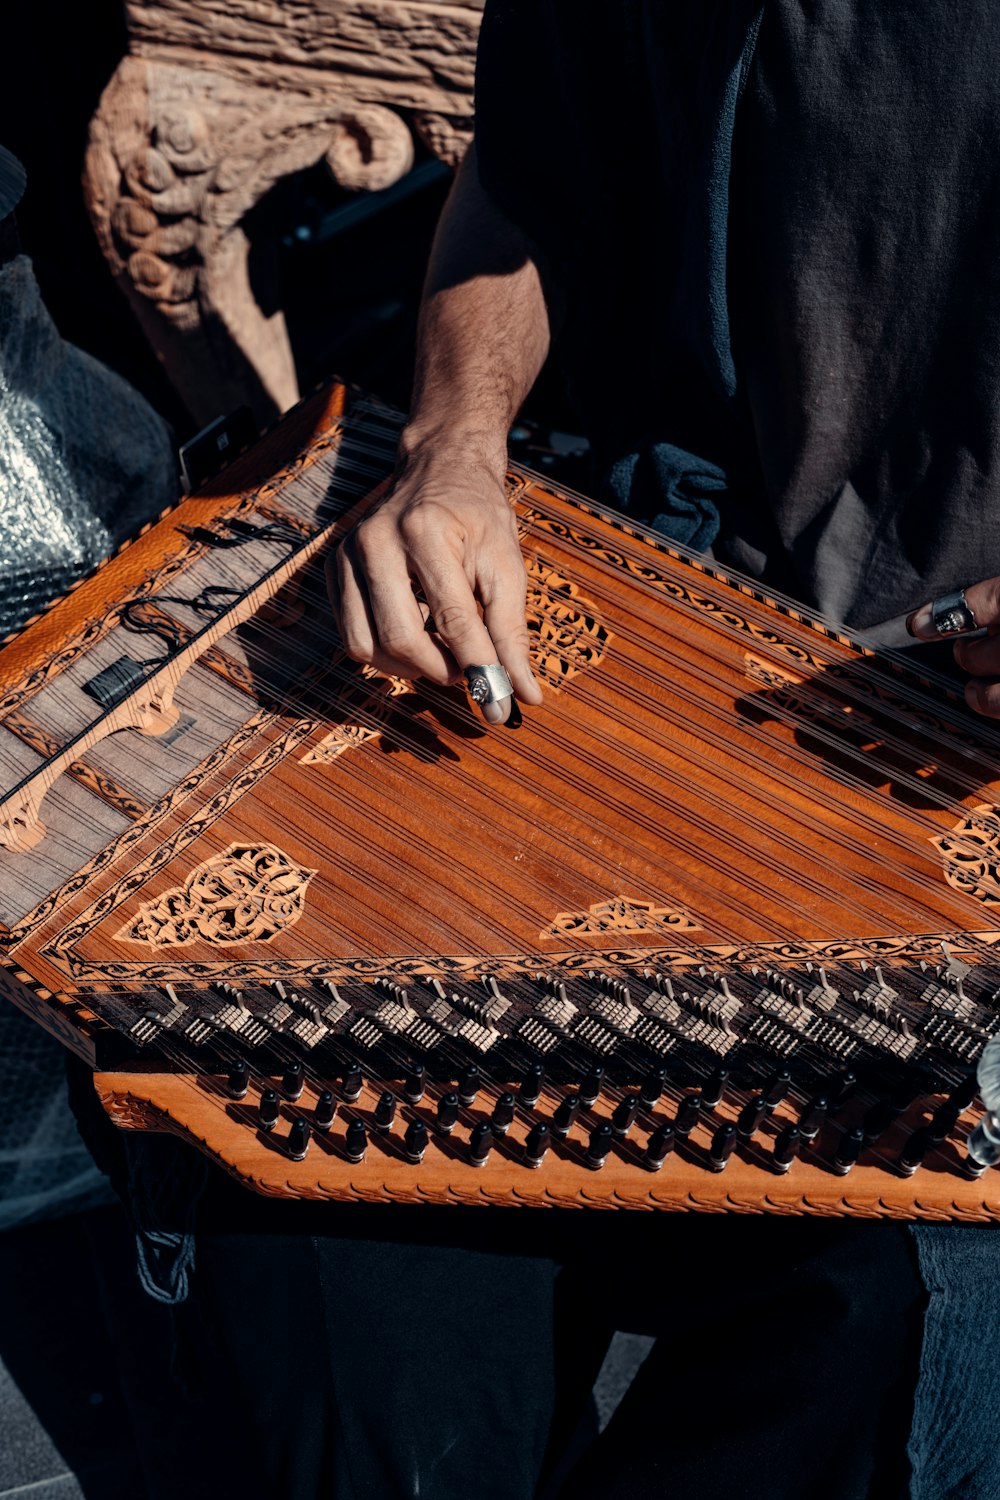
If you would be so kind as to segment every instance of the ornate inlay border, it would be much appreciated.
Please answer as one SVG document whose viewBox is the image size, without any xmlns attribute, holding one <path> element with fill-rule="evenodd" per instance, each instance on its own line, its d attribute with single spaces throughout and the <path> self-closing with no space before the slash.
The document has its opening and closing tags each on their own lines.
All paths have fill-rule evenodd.
<svg viewBox="0 0 1000 1500">
<path fill-rule="evenodd" d="M 941 958 L 943 943 L 956 954 L 977 957 L 977 950 L 1000 953 L 1000 929 L 849 940 L 789 941 L 740 945 L 705 945 L 684 948 L 660 947 L 574 950 L 551 953 L 383 957 L 374 956 L 349 959 L 291 960 L 287 959 L 210 961 L 86 964 L 74 970 L 90 981 L 97 978 L 153 984 L 261 980 L 291 977 L 300 981 L 329 979 L 335 982 L 382 977 L 402 981 L 425 978 L 474 979 L 488 972 L 499 979 L 524 977 L 546 969 L 592 969 L 596 963 L 632 969 L 650 968 L 653 972 L 725 964 L 780 966 L 809 962 L 827 964 L 865 960 L 889 963 Z"/>
</svg>

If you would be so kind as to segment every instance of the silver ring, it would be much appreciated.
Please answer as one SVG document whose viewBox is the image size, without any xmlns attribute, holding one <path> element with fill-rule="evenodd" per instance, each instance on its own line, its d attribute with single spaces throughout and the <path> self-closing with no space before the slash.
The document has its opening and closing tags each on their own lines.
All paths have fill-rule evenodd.
<svg viewBox="0 0 1000 1500">
<path fill-rule="evenodd" d="M 464 670 L 470 696 L 475 703 L 480 706 L 501 701 L 513 696 L 513 686 L 504 668 L 498 663 L 481 666 L 475 665 L 467 666 Z"/>
<path fill-rule="evenodd" d="M 960 590 L 933 601 L 931 605 L 931 620 L 936 632 L 941 635 L 965 633 L 979 629 L 972 609 L 967 602 L 964 590 Z"/>
</svg>

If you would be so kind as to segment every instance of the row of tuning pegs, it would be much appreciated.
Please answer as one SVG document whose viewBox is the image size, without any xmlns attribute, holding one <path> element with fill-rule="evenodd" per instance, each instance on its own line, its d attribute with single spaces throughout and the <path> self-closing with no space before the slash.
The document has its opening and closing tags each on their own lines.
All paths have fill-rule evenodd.
<svg viewBox="0 0 1000 1500">
<path fill-rule="evenodd" d="M 787 1070 L 777 1070 L 745 1101 L 736 1120 L 720 1122 L 713 1131 L 705 1165 L 714 1172 L 723 1172 L 739 1143 L 750 1144 L 765 1121 L 785 1099 L 792 1082 Z M 769 1164 L 779 1175 L 788 1172 L 806 1144 L 814 1141 L 827 1119 L 839 1113 L 854 1094 L 858 1079 L 846 1071 L 830 1081 L 828 1092 L 814 1095 L 802 1108 L 797 1122 L 784 1125 L 775 1138 Z M 684 1141 L 723 1101 L 729 1080 L 726 1069 L 719 1067 L 699 1089 L 680 1098 L 673 1119 L 654 1124 L 645 1146 L 644 1165 L 658 1172 L 678 1141 Z M 615 1142 L 627 1138 L 640 1111 L 655 1109 L 666 1087 L 667 1070 L 660 1066 L 651 1071 L 640 1087 L 619 1098 L 610 1117 L 593 1123 L 582 1157 L 593 1171 L 603 1167 Z M 535 1121 L 528 1134 L 523 1153 L 527 1167 L 540 1167 L 554 1139 L 565 1140 L 583 1112 L 592 1108 L 604 1087 L 603 1069 L 597 1065 L 556 1106 L 549 1121 Z M 506 1090 L 495 1099 L 491 1119 L 476 1122 L 469 1137 L 467 1159 L 473 1166 L 485 1165 L 497 1137 L 506 1135 L 520 1105 L 533 1110 L 541 1095 L 545 1074 L 541 1063 L 533 1063 L 522 1078 L 517 1094 Z M 902 1175 L 912 1175 L 930 1150 L 944 1142 L 976 1095 L 975 1075 L 969 1075 L 940 1103 L 929 1122 L 909 1135 L 895 1164 Z M 905 1087 L 868 1108 L 860 1124 L 842 1132 L 830 1166 L 841 1175 L 849 1173 L 865 1147 L 872 1145 L 916 1097 L 913 1087 Z M 463 1109 L 473 1105 L 483 1084 L 478 1067 L 472 1063 L 459 1076 L 456 1087 L 438 1096 L 433 1129 L 442 1136 L 452 1135 Z M 264 1088 L 257 1109 L 258 1124 L 266 1133 L 276 1129 L 283 1102 L 298 1103 L 306 1082 L 301 1064 L 294 1062 L 286 1068 L 279 1086 Z M 338 1099 L 331 1088 L 319 1093 L 310 1120 L 301 1115 L 294 1121 L 286 1144 L 290 1156 L 302 1160 L 308 1149 L 311 1130 L 329 1133 L 337 1114 Z M 385 1088 L 379 1096 L 370 1119 L 370 1129 L 387 1135 L 395 1127 L 399 1100 L 394 1092 Z M 409 1161 L 422 1162 L 432 1133 L 423 1120 L 410 1120 L 402 1137 L 403 1153 Z M 345 1149 L 349 1161 L 362 1161 L 368 1147 L 368 1126 L 356 1117 L 348 1121 Z M 406 1071 L 401 1092 L 404 1101 L 415 1106 L 426 1096 L 424 1067 L 414 1062 Z M 338 1092 L 343 1103 L 355 1104 L 364 1088 L 360 1066 L 348 1064 Z M 249 1088 L 249 1068 L 239 1061 L 228 1070 L 227 1090 L 233 1099 L 243 1099 Z"/>
</svg>

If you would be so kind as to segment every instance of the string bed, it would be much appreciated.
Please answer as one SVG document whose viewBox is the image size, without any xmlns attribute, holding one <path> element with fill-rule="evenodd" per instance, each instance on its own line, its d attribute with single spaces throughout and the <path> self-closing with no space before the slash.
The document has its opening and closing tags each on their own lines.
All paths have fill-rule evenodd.
<svg viewBox="0 0 1000 1500">
<path fill-rule="evenodd" d="M 871 928 L 871 901 L 886 892 L 872 875 L 851 873 L 849 886 L 834 892 L 841 854 L 863 861 L 872 838 L 909 856 L 905 890 L 892 891 L 892 909 L 906 930 L 920 932 L 942 907 L 941 876 L 928 842 L 946 827 L 932 814 L 959 813 L 959 799 L 982 788 L 965 752 L 995 758 L 1000 737 L 990 724 L 971 727 L 947 679 L 921 671 L 934 696 L 911 681 L 905 659 L 886 655 L 893 703 L 914 716 L 899 734 L 885 709 L 844 673 L 844 651 L 822 635 L 783 617 L 778 626 L 785 641 L 808 651 L 809 661 L 781 652 L 780 644 L 743 633 L 725 614 L 739 609 L 741 594 L 707 575 L 692 574 L 690 588 L 711 594 L 723 607 L 697 618 L 713 637 L 717 659 L 675 634 L 654 659 L 644 631 L 644 607 L 670 611 L 671 599 L 639 575 L 628 600 L 606 615 L 599 606 L 591 561 L 584 552 L 578 564 L 543 522 L 530 516 L 521 530 L 527 546 L 578 588 L 589 620 L 610 634 L 621 672 L 609 694 L 585 673 L 564 696 L 550 694 L 545 713 L 498 753 L 450 766 L 448 788 L 428 783 L 423 808 L 430 829 L 462 823 L 464 801 L 487 779 L 492 796 L 511 799 L 525 782 L 541 785 L 566 850 L 585 860 L 588 841 L 572 831 L 576 810 L 624 742 L 630 744 L 636 785 L 658 782 L 661 812 L 672 817 L 672 852 L 665 849 L 655 817 L 618 796 L 594 814 L 590 835 L 618 843 L 632 868 L 643 867 L 644 894 L 653 896 L 683 885 L 685 908 L 724 942 L 748 943 L 737 897 L 766 900 L 774 923 L 773 943 L 796 942 L 812 901 L 824 910 L 824 938 L 848 941 Z M 398 762 L 427 759 L 427 723 L 449 744 L 484 732 L 457 694 L 420 684 L 417 693 L 389 700 L 387 716 L 364 700 L 373 688 L 338 651 L 315 568 L 298 588 L 316 636 L 296 647 L 303 673 L 289 691 L 282 662 L 288 653 L 289 632 L 256 620 L 253 625 L 255 679 L 273 724 L 297 711 L 323 721 L 322 697 L 327 692 L 347 720 L 381 736 L 387 776 Z M 836 712 L 845 704 L 868 715 L 879 746 L 877 757 L 846 741 L 826 719 L 804 721 L 787 704 L 745 682 L 748 703 L 764 699 L 768 722 L 802 734 L 825 755 L 823 776 L 817 776 L 814 750 L 775 734 L 733 708 L 733 677 L 744 677 L 747 651 L 800 679 L 791 691 L 825 693 L 824 674 L 832 668 Z M 318 787 L 335 774 L 340 802 L 363 807 L 383 851 L 383 866 L 404 890 L 421 849 L 420 836 L 370 799 L 370 757 L 350 750 L 329 767 L 312 770 Z M 332 517 L 369 492 L 390 468 L 395 435 L 389 427 L 377 442 L 344 433 L 333 470 L 307 470 L 296 478 Z M 351 1055 L 350 1039 L 332 1035 L 313 1057 L 272 1026 L 265 1051 L 281 1065 L 303 1061 L 305 1082 L 316 1092 L 330 1083 L 332 1066 Z M 877 802 L 870 769 L 892 756 L 891 781 L 923 804 L 907 810 L 908 826 L 924 834 L 918 843 L 858 804 Z M 540 861 L 509 902 L 509 923 L 497 930 L 516 954 L 519 934 L 545 904 L 553 872 Z M 926 736 L 928 714 L 955 733 L 943 756 L 949 793 L 904 767 L 914 760 L 911 730 Z M 799 870 L 796 891 L 783 891 L 750 871 L 762 846 L 793 853 L 808 844 L 814 873 Z M 650 1049 L 621 1037 L 602 1096 L 609 1106 L 622 1101 L 651 1060 Z M 684 1066 L 667 1079 L 653 1117 L 678 1106 L 688 1091 L 706 1080 L 717 1058 L 682 1044 Z M 401 947 L 418 951 L 417 930 L 433 916 L 445 951 L 462 952 L 462 924 L 419 904 L 396 914 Z M 452 885 L 500 886 L 502 858 L 481 843 L 448 871 Z M 433 1056 L 455 1074 L 477 1060 L 485 1091 L 494 1095 L 512 1080 L 443 1032 Z M 789 1098 L 805 1104 L 817 1078 L 830 1070 L 830 1055 L 805 1046 Z M 707 811 L 710 796 L 738 794 L 744 811 L 738 829 L 727 829 L 728 856 Z M 599 1056 L 576 1036 L 559 1041 L 562 1074 L 579 1077 Z M 154 1044 L 178 1071 L 191 1071 L 190 1047 L 161 1030 Z M 547 775 L 554 745 L 575 743 L 575 758 L 557 786 Z M 224 1065 L 241 1057 L 239 1042 L 215 1026 L 210 1051 Z M 354 888 L 362 907 L 385 900 L 373 876 L 358 872 Z M 672 717 L 633 728 L 652 697 L 672 700 Z M 279 804 L 270 808 L 276 841 L 296 837 L 295 819 Z M 407 1065 L 405 1038 L 386 1034 L 381 1043 L 397 1073 Z M 768 787 L 755 774 L 761 761 L 781 757 L 783 780 Z M 257 747 L 249 744 L 229 759 L 233 777 L 250 767 Z M 685 969 L 672 977 L 698 994 L 713 983 Z M 844 805 L 827 787 L 831 781 L 850 801 L 853 829 L 837 825 Z M 681 717 L 687 708 L 701 715 L 702 738 L 686 731 Z M 961 1070 L 941 1054 L 934 1064 L 947 1085 Z M 623 532 L 614 545 L 642 562 L 641 546 Z M 185 998 L 208 1019 L 225 1003 L 221 994 L 197 1008 L 185 987 Z M 963 948 L 989 958 L 990 947 L 973 934 L 962 937 Z M 565 599 L 561 588 L 537 586 L 542 602 L 556 606 Z M 504 978 L 504 990 L 529 993 L 538 980 Z M 349 940 L 351 928 L 333 922 L 331 947 Z M 264 1025 L 264 998 L 247 992 L 256 1018 Z M 876 1099 L 868 1078 L 859 1086 L 858 1099 Z M 739 892 L 725 889 L 742 860 Z M 360 402 L 354 413 L 371 420 L 375 409 Z M 183 820 L 178 813 L 163 826 L 164 838 Z M 761 1081 L 759 1075 L 741 1080 L 744 1090 Z M 727 759 L 713 752 L 715 742 L 725 745 Z M 692 785 L 704 810 L 692 809 Z M 268 503 L 281 510 L 281 490 Z M 892 1061 L 881 1070 L 891 1083 Z"/>
</svg>

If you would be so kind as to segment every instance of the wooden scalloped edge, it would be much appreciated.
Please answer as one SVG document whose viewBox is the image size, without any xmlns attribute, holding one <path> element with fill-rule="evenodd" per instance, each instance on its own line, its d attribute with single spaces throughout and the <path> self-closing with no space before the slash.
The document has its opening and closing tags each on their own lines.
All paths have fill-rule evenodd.
<svg viewBox="0 0 1000 1500">
<path fill-rule="evenodd" d="M 758 1214 L 825 1217 L 855 1216 L 878 1220 L 986 1223 L 1000 1220 L 1000 1195 L 991 1202 L 985 1189 L 970 1181 L 965 1202 L 957 1201 L 947 1179 L 934 1178 L 944 1191 L 937 1202 L 920 1190 L 928 1184 L 899 1179 L 897 1200 L 885 1195 L 885 1176 L 870 1173 L 864 1181 L 877 1183 L 880 1191 L 848 1191 L 812 1169 L 797 1191 L 774 1192 L 772 1175 L 746 1164 L 732 1164 L 726 1177 L 714 1177 L 689 1162 L 673 1160 L 655 1180 L 635 1165 L 595 1175 L 564 1161 L 533 1174 L 520 1167 L 514 1175 L 508 1158 L 480 1170 L 443 1157 L 417 1168 L 394 1167 L 374 1152 L 360 1168 L 338 1157 L 314 1151 L 306 1162 L 293 1163 L 279 1152 L 265 1152 L 245 1124 L 217 1107 L 194 1077 L 163 1074 L 97 1074 L 94 1080 L 107 1112 L 119 1127 L 170 1132 L 190 1141 L 233 1178 L 262 1195 L 321 1201 L 383 1202 L 491 1207 L 523 1207 Z"/>
</svg>

